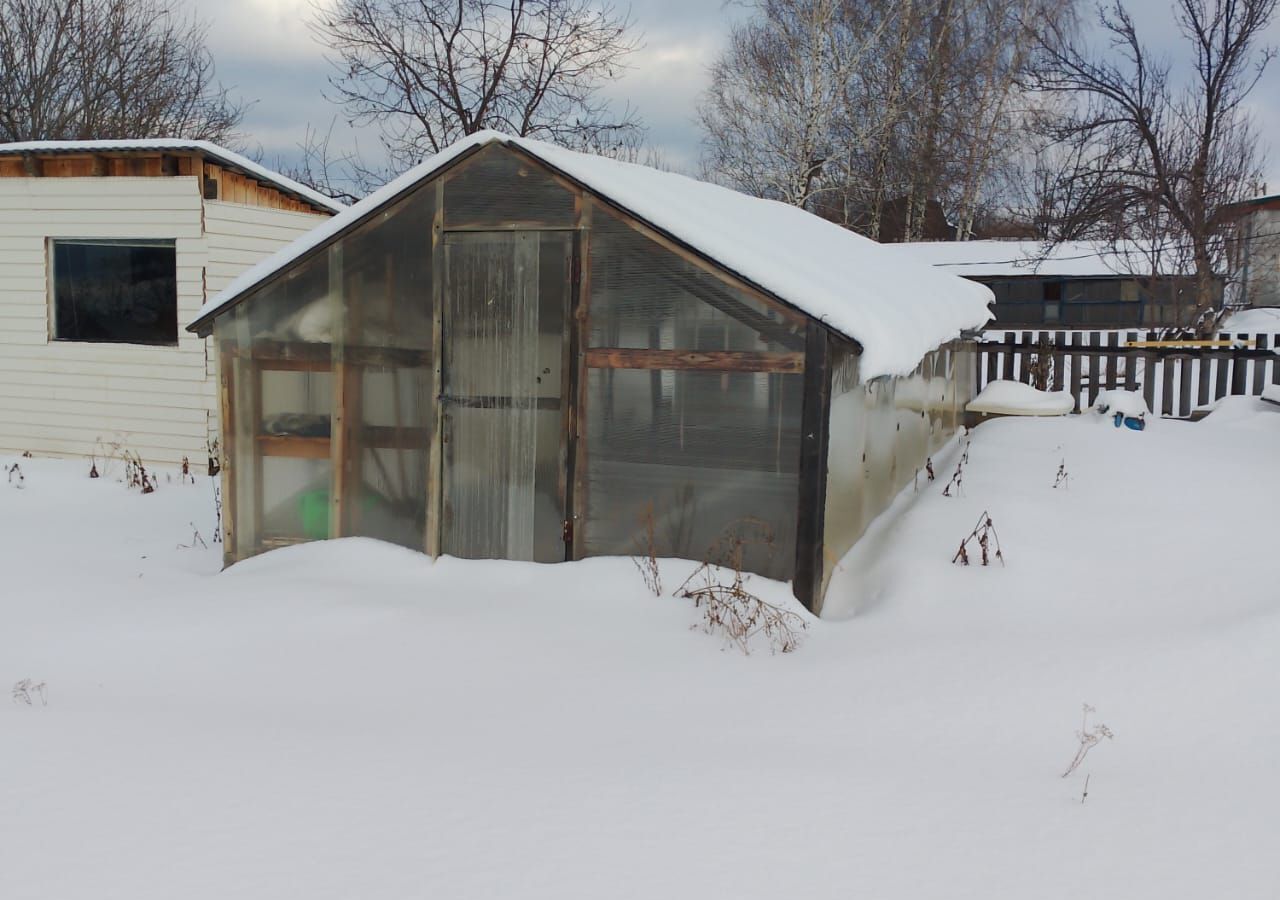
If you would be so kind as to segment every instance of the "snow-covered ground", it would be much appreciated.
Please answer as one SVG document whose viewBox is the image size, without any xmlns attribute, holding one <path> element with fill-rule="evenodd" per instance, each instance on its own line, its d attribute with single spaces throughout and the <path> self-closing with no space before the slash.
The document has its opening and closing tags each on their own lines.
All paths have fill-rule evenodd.
<svg viewBox="0 0 1280 900">
<path fill-rule="evenodd" d="M 509 897 L 1248 898 L 1274 897 L 1280 878 L 1280 664 L 1280 599 L 1274 514 L 1280 503 L 1280 410 L 1238 397 L 1198 424 L 1156 420 L 1141 434 L 1091 417 L 993 420 L 974 431 L 960 497 L 940 496 L 958 458 L 956 447 L 933 461 L 939 480 L 908 492 L 841 565 L 823 621 L 813 621 L 798 653 L 744 656 L 698 630 L 687 601 L 646 595 L 629 560 L 551 566 L 439 560 L 362 540 L 319 544 L 272 553 L 219 574 L 218 551 L 178 548 L 212 532 L 211 484 L 166 482 L 145 497 L 108 478 L 89 481 L 80 462 L 19 459 L 25 487 L 0 486 L 0 683 L 46 681 L 49 705 L 0 702 L 0 899 Z M 997 529 L 1008 567 L 952 566 L 954 550 L 986 509 Z M 1112 731 L 1066 779 L 1084 701 Z M 669 589 L 681 578 L 674 562 L 663 573 Z M 774 599 L 786 589 L 753 581 Z M 1070 479 L 1053 489 L 1060 464 Z"/>
</svg>

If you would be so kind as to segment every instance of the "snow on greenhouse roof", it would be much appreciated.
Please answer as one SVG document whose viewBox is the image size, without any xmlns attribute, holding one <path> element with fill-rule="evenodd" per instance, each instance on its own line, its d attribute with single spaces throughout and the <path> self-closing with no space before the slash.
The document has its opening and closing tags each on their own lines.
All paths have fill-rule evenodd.
<svg viewBox="0 0 1280 900">
<path fill-rule="evenodd" d="M 485 130 L 457 142 L 245 272 L 203 307 L 190 330 L 207 327 L 208 320 L 275 272 L 319 246 L 473 148 L 500 143 L 522 151 L 740 277 L 862 345 L 861 377 L 909 373 L 926 353 L 989 320 L 992 295 L 986 287 L 886 253 L 880 244 L 791 206 L 757 198 L 688 177 L 569 150 L 540 142 Z"/>
<path fill-rule="evenodd" d="M 0 144 L 0 155 L 47 154 L 154 152 L 198 152 L 210 159 L 229 168 L 238 170 L 319 207 L 336 213 L 346 209 L 345 205 L 315 190 L 265 167 L 241 155 L 207 141 L 162 138 L 128 140 L 38 141 Z"/>
<path fill-rule="evenodd" d="M 955 274 L 970 277 L 1110 277 L 1151 274 L 1153 267 L 1150 254 L 1137 244 L 1115 246 L 1100 242 L 1066 242 L 1048 247 L 1042 242 L 1034 240 L 973 240 L 969 241 L 932 241 L 885 244 L 886 250 L 901 259 L 933 266 Z"/>
</svg>

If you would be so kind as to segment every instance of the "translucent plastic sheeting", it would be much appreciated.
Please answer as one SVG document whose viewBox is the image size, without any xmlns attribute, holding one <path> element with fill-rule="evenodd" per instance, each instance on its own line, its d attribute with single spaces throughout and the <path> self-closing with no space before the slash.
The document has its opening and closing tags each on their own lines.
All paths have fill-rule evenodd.
<svg viewBox="0 0 1280 900">
<path fill-rule="evenodd" d="M 235 491 L 228 505 L 238 559 L 280 544 L 343 535 L 368 535 L 423 549 L 428 496 L 426 456 L 433 430 L 431 241 L 434 190 L 418 190 L 261 289 L 257 295 L 215 321 L 214 335 L 229 371 L 232 410 L 227 425 L 229 475 Z M 341 470 L 333 469 L 334 454 L 340 455 Z"/>
<path fill-rule="evenodd" d="M 925 485 L 925 463 L 957 431 L 963 406 L 972 395 L 972 351 L 965 345 L 956 344 L 931 352 L 911 375 L 895 378 L 878 378 L 865 383 L 858 378 L 858 356 L 849 347 L 837 346 L 833 355 L 833 377 L 829 412 L 827 489 L 824 516 L 824 588 L 834 566 L 863 534 L 872 520 L 889 507 L 897 493 L 918 479 Z M 950 474 L 935 466 L 936 477 L 945 481 Z"/>
<path fill-rule="evenodd" d="M 476 233 L 447 235 L 444 313 L 444 445 L 442 550 L 458 557 L 558 561 L 565 559 L 563 491 L 562 390 L 565 320 L 568 302 L 571 236 L 555 232 Z"/>
<path fill-rule="evenodd" d="M 784 321 L 779 313 L 758 300 L 651 240 L 597 204 L 593 211 L 590 251 L 591 277 L 591 346 L 612 348 L 757 351 L 792 351 L 804 349 L 803 332 Z"/>
<path fill-rule="evenodd" d="M 569 227 L 575 225 L 575 194 L 560 184 L 541 167 L 530 163 L 515 153 L 502 148 L 490 147 L 478 152 L 445 178 L 445 227 L 449 229 L 463 227 L 501 227 L 515 224 Z"/>
<path fill-rule="evenodd" d="M 416 191 L 342 240 L 333 264 L 340 267 L 341 345 L 334 348 L 335 369 L 345 380 L 345 450 L 341 534 L 373 537 L 424 550 L 429 492 L 427 481 L 428 451 L 434 431 L 431 235 L 434 210 L 434 188 Z"/>
<path fill-rule="evenodd" d="M 794 570 L 802 375 L 593 369 L 588 372 L 588 462 L 586 551 L 591 555 L 631 555 L 647 552 L 648 526 L 652 520 L 656 554 L 700 560 L 721 558 L 734 540 L 743 541 L 743 569 L 786 581 Z"/>
</svg>

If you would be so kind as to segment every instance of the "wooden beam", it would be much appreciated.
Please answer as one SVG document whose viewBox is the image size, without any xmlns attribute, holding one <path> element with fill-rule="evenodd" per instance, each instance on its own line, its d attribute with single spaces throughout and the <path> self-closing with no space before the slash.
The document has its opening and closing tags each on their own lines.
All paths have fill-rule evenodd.
<svg viewBox="0 0 1280 900">
<path fill-rule="evenodd" d="M 586 351 L 586 365 L 590 368 L 621 369 L 672 370 L 787 373 L 796 374 L 805 372 L 805 353 L 777 353 L 746 351 L 703 351 L 608 348 L 593 348 Z"/>
<path fill-rule="evenodd" d="M 348 532 L 347 494 L 350 471 L 351 443 L 351 427 L 356 422 L 353 395 L 353 385 L 348 373 L 349 364 L 346 359 L 347 312 L 345 300 L 343 265 L 343 245 L 339 243 L 330 246 L 328 253 L 330 321 L 332 325 L 332 341 L 333 377 L 332 381 L 331 472 L 329 538 L 344 537 Z"/>
<path fill-rule="evenodd" d="M 828 334 L 824 326 L 812 320 L 808 326 L 804 375 L 799 472 L 795 570 L 792 583 L 794 596 L 814 614 L 821 612 L 824 557 L 824 529 L 828 450 L 828 418 L 832 377 Z"/>
<path fill-rule="evenodd" d="M 575 219 L 579 229 L 574 249 L 573 272 L 576 276 L 571 286 L 570 330 L 572 363 L 572 382 L 567 396 L 567 434 L 571 443 L 567 450 L 568 470 L 566 474 L 566 512 L 571 528 L 569 547 L 570 558 L 576 560 L 586 557 L 588 494 L 588 457 L 589 449 L 587 437 L 588 395 L 588 374 L 587 351 L 590 337 L 591 271 L 590 252 L 594 205 L 589 194 L 580 191 L 575 197 Z"/>
<path fill-rule="evenodd" d="M 229 342 L 218 341 L 218 363 L 220 434 L 220 479 L 223 552 L 223 567 L 230 566 L 236 559 L 235 545 L 237 524 L 236 520 L 234 450 L 235 419 L 233 377 L 233 359 Z"/>
<path fill-rule="evenodd" d="M 429 242 L 431 265 L 432 363 L 432 433 L 428 447 L 426 492 L 427 496 L 425 552 L 434 559 L 441 554 L 443 517 L 443 406 L 440 400 L 443 393 L 443 309 L 445 266 L 444 260 L 445 250 L 443 227 L 444 203 L 444 179 L 440 176 L 431 187 L 434 198 L 432 226 Z"/>
<path fill-rule="evenodd" d="M 257 453 L 262 456 L 271 457 L 282 457 L 308 459 L 323 459 L 331 457 L 332 443 L 329 437 L 320 436 L 318 437 L 291 435 L 258 435 L 256 439 Z"/>
</svg>

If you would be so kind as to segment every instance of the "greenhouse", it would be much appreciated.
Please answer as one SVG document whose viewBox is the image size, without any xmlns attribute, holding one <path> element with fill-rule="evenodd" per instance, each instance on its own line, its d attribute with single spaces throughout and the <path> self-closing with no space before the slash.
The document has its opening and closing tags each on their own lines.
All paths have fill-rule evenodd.
<svg viewBox="0 0 1280 900">
<path fill-rule="evenodd" d="M 594 556 L 643 554 L 713 561 L 732 544 L 745 570 L 792 583 L 797 597 L 817 612 L 832 567 L 956 428 L 973 386 L 973 355 L 965 334 L 988 319 L 988 289 L 943 273 L 886 258 L 879 245 L 802 211 L 680 176 L 484 131 L 452 146 L 244 274 L 204 308 L 190 329 L 212 337 L 220 369 L 225 550 L 228 563 L 286 544 L 343 536 L 372 536 L 436 555 L 555 562 Z"/>
</svg>

